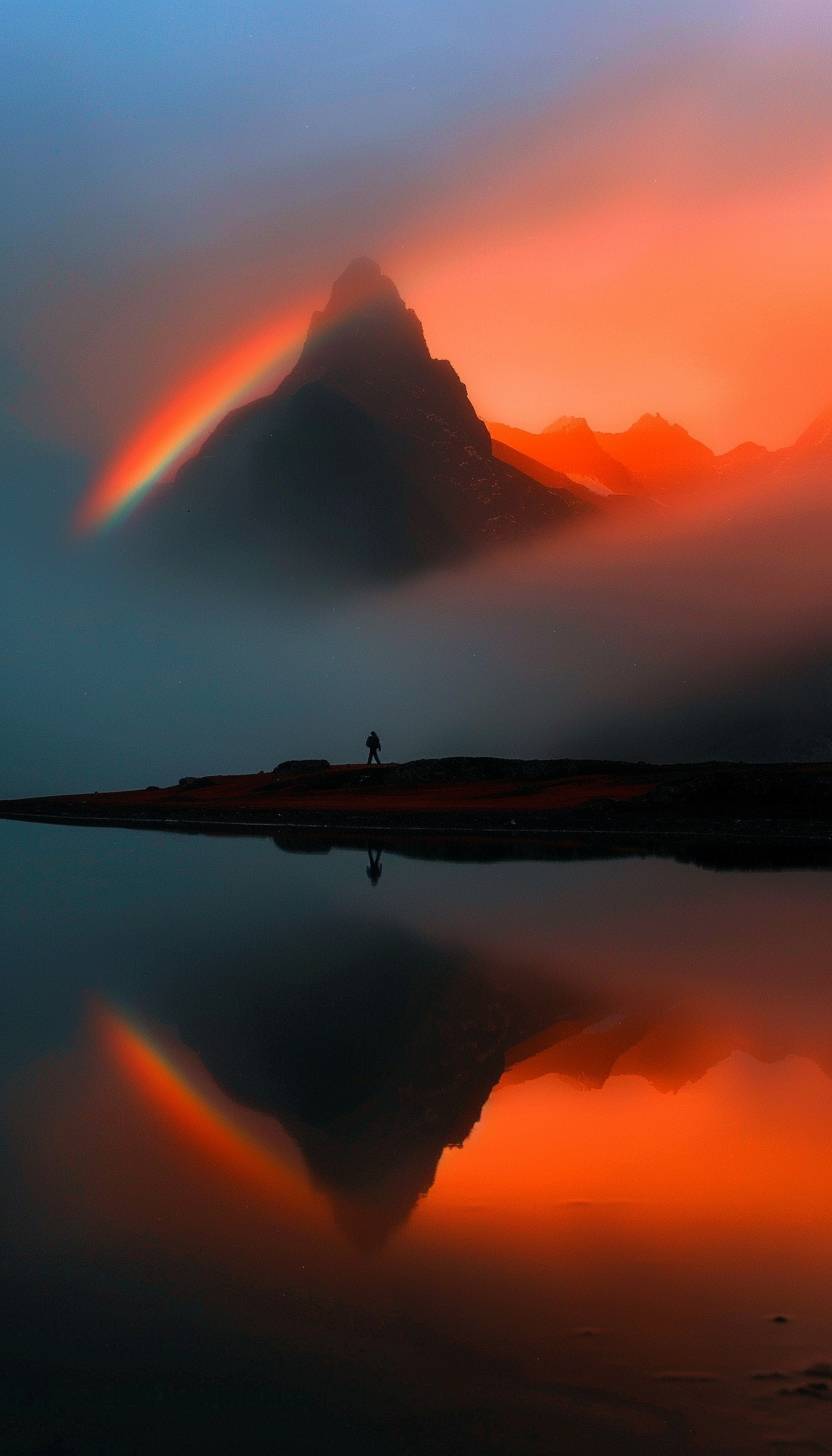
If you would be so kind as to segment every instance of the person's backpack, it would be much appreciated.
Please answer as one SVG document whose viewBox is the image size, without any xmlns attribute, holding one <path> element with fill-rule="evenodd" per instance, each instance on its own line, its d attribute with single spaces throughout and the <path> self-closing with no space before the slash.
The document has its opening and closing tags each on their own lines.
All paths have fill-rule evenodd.
<svg viewBox="0 0 832 1456">
<path fill-rule="evenodd" d="M 366 746 L 370 749 L 372 749 L 374 745 L 374 741 L 371 735 L 367 737 L 365 746 Z"/>
</svg>

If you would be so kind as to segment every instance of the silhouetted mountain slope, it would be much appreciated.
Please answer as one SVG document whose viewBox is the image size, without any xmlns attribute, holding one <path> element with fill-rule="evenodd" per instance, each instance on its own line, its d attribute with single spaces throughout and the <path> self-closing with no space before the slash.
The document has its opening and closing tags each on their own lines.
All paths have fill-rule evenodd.
<svg viewBox="0 0 832 1456">
<path fill-rule="evenodd" d="M 668 422 L 659 414 L 645 414 L 624 432 L 595 432 L 598 443 L 626 468 L 634 482 L 633 489 L 661 498 L 693 489 L 712 483 L 715 477 L 715 455 L 711 449 L 695 439 L 680 425 Z"/>
<path fill-rule="evenodd" d="M 644 415 L 626 431 L 619 433 L 598 433 L 597 438 L 612 455 L 626 465 L 636 483 L 634 488 L 667 498 L 682 492 L 726 485 L 798 481 L 832 468 L 832 410 L 831 406 L 819 414 L 792 445 L 772 451 L 752 441 L 746 441 L 719 456 L 695 439 L 681 425 L 669 423 L 659 415 Z"/>
<path fill-rule="evenodd" d="M 572 493 L 548 489 L 492 456 L 490 438 L 450 363 L 430 357 L 418 317 L 402 301 L 392 281 L 370 260 L 358 259 L 337 280 L 325 310 L 315 314 L 298 364 L 273 393 L 229 415 L 178 475 L 175 488 L 162 497 L 153 513 L 153 533 L 161 550 L 211 563 L 238 562 L 248 579 L 290 576 L 300 586 L 304 575 L 324 584 L 346 579 L 381 581 L 559 526 L 592 507 Z"/>
<path fill-rule="evenodd" d="M 534 434 L 499 423 L 489 424 L 493 439 L 583 484 L 597 485 L 615 494 L 650 496 L 659 500 L 717 483 L 719 463 L 713 451 L 692 437 L 682 426 L 670 423 L 658 414 L 645 414 L 624 432 L 594 432 L 583 417 L 559 417 L 540 434 Z M 749 447 L 743 447 L 745 453 L 740 463 L 745 467 Z M 725 469 L 730 470 L 733 464 L 726 456 Z"/>
<path fill-rule="evenodd" d="M 832 404 L 821 412 L 800 435 L 792 448 L 795 452 L 803 454 L 826 453 L 832 460 Z"/>
<path fill-rule="evenodd" d="M 777 480 L 821 479 L 832 474 L 832 405 L 819 414 L 791 445 L 769 453 L 765 462 L 766 471 L 761 473 L 762 479 L 767 475 Z"/>
<path fill-rule="evenodd" d="M 746 441 L 715 458 L 714 465 L 720 477 L 730 479 L 765 465 L 770 456 L 770 452 L 766 448 L 751 441 Z"/>
<path fill-rule="evenodd" d="M 832 470 L 832 410 L 831 406 L 816 417 L 791 446 L 771 451 L 753 441 L 746 441 L 719 456 L 695 439 L 681 425 L 669 423 L 659 415 L 644 415 L 626 431 L 618 433 L 598 433 L 597 438 L 608 452 L 627 467 L 635 483 L 634 489 L 667 499 L 682 493 L 729 486 L 797 482 Z"/>
<path fill-rule="evenodd" d="M 590 501 L 597 506 L 601 496 L 588 487 L 562 473 L 547 466 L 496 438 L 492 438 L 492 451 L 496 459 L 520 471 L 525 475 L 552 489 L 566 489 L 579 498 Z"/>
<path fill-rule="evenodd" d="M 769 485 L 788 488 L 790 484 L 824 479 L 827 475 L 832 476 L 832 405 L 819 414 L 791 445 L 770 451 L 761 446 L 747 442 L 716 458 L 715 464 L 722 481 L 746 486 Z"/>
<path fill-rule="evenodd" d="M 634 485 L 627 469 L 603 447 L 584 419 L 565 417 L 553 423 L 542 433 L 536 434 L 495 422 L 488 424 L 493 440 L 530 458 L 550 470 L 561 472 L 580 484 L 600 486 L 604 490 L 625 494 L 633 493 Z"/>
</svg>

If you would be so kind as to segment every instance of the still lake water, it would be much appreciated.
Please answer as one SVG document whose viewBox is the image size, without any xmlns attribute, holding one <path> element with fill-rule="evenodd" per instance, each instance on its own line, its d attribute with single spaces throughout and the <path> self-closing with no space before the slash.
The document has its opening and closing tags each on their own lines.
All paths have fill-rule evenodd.
<svg viewBox="0 0 832 1456">
<path fill-rule="evenodd" d="M 3 1135 L 1 1443 L 2 1456 L 192 1452 L 573 1453 L 832 1451 L 832 902 L 827 872 L 722 873 L 655 859 L 465 865 L 383 854 L 378 871 L 364 852 L 287 853 L 271 841 L 5 823 L 2 929 L 6 969 L 0 1039 Z"/>
</svg>

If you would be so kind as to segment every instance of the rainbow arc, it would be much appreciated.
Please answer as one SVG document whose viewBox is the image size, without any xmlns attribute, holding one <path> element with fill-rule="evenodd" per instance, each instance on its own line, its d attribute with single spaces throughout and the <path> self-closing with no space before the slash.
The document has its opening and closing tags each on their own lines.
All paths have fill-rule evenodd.
<svg viewBox="0 0 832 1456">
<path fill-rule="evenodd" d="M 172 470 L 234 406 L 244 401 L 268 378 L 287 370 L 302 346 L 308 328 L 311 306 L 304 306 L 270 324 L 187 380 L 134 434 L 108 464 L 82 500 L 75 516 L 75 528 L 82 533 L 100 530 L 125 518 L 149 492 L 163 484 Z"/>
</svg>

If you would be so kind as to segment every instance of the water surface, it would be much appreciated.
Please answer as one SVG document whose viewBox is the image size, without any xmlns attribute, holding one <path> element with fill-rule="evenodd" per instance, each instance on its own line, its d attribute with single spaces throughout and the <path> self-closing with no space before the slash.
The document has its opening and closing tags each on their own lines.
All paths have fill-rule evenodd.
<svg viewBox="0 0 832 1456">
<path fill-rule="evenodd" d="M 832 1325 L 828 1247 L 832 1192 L 832 1035 L 829 874 L 819 871 L 723 873 L 655 859 L 463 864 L 360 850 L 289 854 L 269 840 L 10 824 L 1 827 L 8 868 L 2 915 L 7 970 L 0 1036 L 4 1159 L 2 1451 L 12 1453 L 287 1452 L 794 1452 L 832 1449 Z"/>
</svg>

